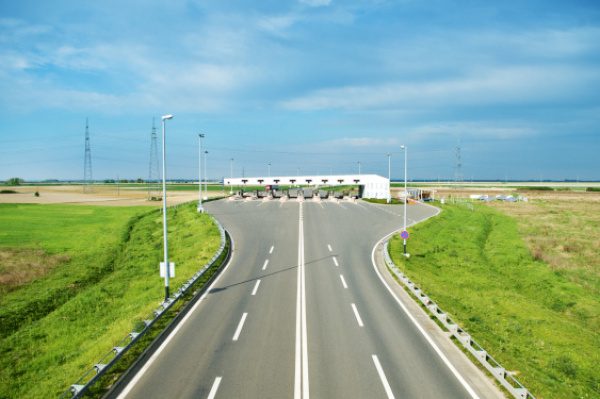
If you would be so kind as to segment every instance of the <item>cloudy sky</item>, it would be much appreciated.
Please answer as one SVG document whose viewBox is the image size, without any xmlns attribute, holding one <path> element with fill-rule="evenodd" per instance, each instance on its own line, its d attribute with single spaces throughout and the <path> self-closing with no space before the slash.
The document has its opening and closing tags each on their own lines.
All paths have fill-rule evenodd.
<svg viewBox="0 0 600 399">
<path fill-rule="evenodd" d="M 390 1 L 282 0 L 266 1 L 128 0 L 112 1 L 0 1 L 0 180 L 15 176 L 27 179 L 82 179 L 85 121 L 89 117 L 92 149 L 93 175 L 95 179 L 148 177 L 152 117 L 160 129 L 160 116 L 169 113 L 176 115 L 167 125 L 168 177 L 193 179 L 197 174 L 197 133 L 206 133 L 209 177 L 229 176 L 231 157 L 235 175 L 265 175 L 270 161 L 273 174 L 354 173 L 360 160 L 363 173 L 387 174 L 387 153 L 392 153 L 392 177 L 402 177 L 403 143 L 408 147 L 410 177 L 417 179 L 454 179 L 457 145 L 460 149 L 464 179 L 600 179 L 600 4 L 596 1 Z"/>
</svg>

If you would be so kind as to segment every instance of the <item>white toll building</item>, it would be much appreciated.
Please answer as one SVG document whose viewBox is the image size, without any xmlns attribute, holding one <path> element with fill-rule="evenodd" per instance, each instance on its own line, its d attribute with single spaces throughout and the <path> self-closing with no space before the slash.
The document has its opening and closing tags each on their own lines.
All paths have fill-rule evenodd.
<svg viewBox="0 0 600 399">
<path fill-rule="evenodd" d="M 229 178 L 224 178 L 224 185 L 227 187 L 237 187 L 242 188 L 250 186 L 298 186 L 325 187 L 346 186 L 351 185 L 359 187 L 359 197 L 365 198 L 382 199 L 387 199 L 390 194 L 390 183 L 388 179 L 379 175 L 369 174 L 361 174 L 359 175 L 315 175 L 293 176 L 255 177 Z"/>
</svg>

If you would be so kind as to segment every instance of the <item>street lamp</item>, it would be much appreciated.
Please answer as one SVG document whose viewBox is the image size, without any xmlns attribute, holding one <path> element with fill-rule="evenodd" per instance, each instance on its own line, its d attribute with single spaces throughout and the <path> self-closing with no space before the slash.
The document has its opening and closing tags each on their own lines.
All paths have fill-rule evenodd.
<svg viewBox="0 0 600 399">
<path fill-rule="evenodd" d="M 206 136 L 203 134 L 198 134 L 199 140 L 199 154 L 198 152 L 199 159 L 198 168 L 199 166 L 199 171 L 198 192 L 198 206 L 197 210 L 200 214 L 201 213 L 203 212 L 202 201 L 202 167 L 201 169 L 202 163 L 202 139 Z"/>
<path fill-rule="evenodd" d="M 388 205 L 391 201 L 391 154 L 389 153 L 387 154 L 388 158 L 388 185 L 389 187 L 387 201 Z"/>
<path fill-rule="evenodd" d="M 270 179 L 271 175 L 271 162 L 269 162 L 268 165 L 268 176 Z"/>
<path fill-rule="evenodd" d="M 361 163 L 360 161 L 356 162 L 358 163 L 358 174 L 360 178 L 361 172 Z"/>
<path fill-rule="evenodd" d="M 166 206 L 167 202 L 166 183 L 166 153 L 165 130 L 165 121 L 174 117 L 169 114 L 162 116 L 162 179 L 163 201 L 163 221 L 164 253 L 165 282 L 165 302 L 167 302 L 169 298 L 169 288 L 170 268 L 168 254 L 167 223 L 167 211 Z"/>
<path fill-rule="evenodd" d="M 231 181 L 233 177 L 233 166 L 234 158 L 231 158 L 230 161 L 230 196 L 233 193 L 232 188 L 232 181 Z"/>
<path fill-rule="evenodd" d="M 407 148 L 404 144 L 400 148 L 404 150 L 404 208 L 404 218 L 403 241 L 403 248 L 404 256 L 408 258 L 410 256 L 407 252 L 407 204 L 408 200 L 407 183 Z"/>
<path fill-rule="evenodd" d="M 204 153 L 205 154 L 204 159 L 204 172 L 205 190 L 205 194 L 204 198 L 205 200 L 208 199 L 207 177 L 207 169 L 206 165 L 207 159 L 208 151 L 205 150 Z"/>
</svg>

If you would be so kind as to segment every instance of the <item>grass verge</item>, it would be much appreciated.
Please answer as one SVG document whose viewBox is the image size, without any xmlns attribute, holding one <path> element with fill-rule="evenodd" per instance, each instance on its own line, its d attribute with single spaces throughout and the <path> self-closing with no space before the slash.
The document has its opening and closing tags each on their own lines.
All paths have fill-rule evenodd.
<svg viewBox="0 0 600 399">
<path fill-rule="evenodd" d="M 10 331 L 2 336 L 0 343 L 0 397 L 32 398 L 58 396 L 87 369 L 147 316 L 163 300 L 164 288 L 158 273 L 158 264 L 162 256 L 162 228 L 160 212 L 139 208 L 127 208 L 39 205 L 19 205 L 12 209 L 5 207 L 0 208 L 0 220 L 11 220 L 12 226 L 19 227 L 14 231 L 0 222 L 0 242 L 7 247 L 40 247 L 52 254 L 65 253 L 71 257 L 68 261 L 49 270 L 47 274 L 2 296 L 2 315 L 11 314 Z M 220 244 L 219 231 L 208 215 L 196 213 L 196 203 L 168 209 L 170 258 L 176 263 L 176 277 L 170 281 L 174 290 L 214 254 Z M 50 304 L 41 311 L 36 311 L 41 300 Z"/>
<path fill-rule="evenodd" d="M 413 228 L 409 248 L 412 257 L 408 260 L 402 256 L 402 241 L 396 236 L 390 242 L 390 252 L 395 263 L 466 330 L 507 369 L 515 371 L 518 379 L 535 395 L 546 398 L 591 398 L 600 395 L 600 379 L 595 367 L 600 361 L 600 346 L 598 313 L 600 302 L 598 296 L 561 274 L 555 272 L 544 262 L 534 258 L 519 234 L 516 220 L 484 205 L 477 205 L 471 210 L 460 205 L 447 205 L 439 216 Z"/>
</svg>

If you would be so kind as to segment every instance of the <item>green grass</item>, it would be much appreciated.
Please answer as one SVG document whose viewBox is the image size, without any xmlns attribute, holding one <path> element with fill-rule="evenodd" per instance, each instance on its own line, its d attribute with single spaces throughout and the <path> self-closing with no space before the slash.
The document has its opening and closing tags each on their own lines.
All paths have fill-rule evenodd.
<svg viewBox="0 0 600 399">
<path fill-rule="evenodd" d="M 516 220 L 484 205 L 476 205 L 473 211 L 461 206 L 443 206 L 443 212 L 437 217 L 412 228 L 409 243 L 410 260 L 402 258 L 402 241 L 397 237 L 391 240 L 390 250 L 395 263 L 465 329 L 508 370 L 517 371 L 517 378 L 538 397 L 551 398 L 595 398 L 600 396 L 600 377 L 596 369 L 600 361 L 600 319 L 600 300 L 597 295 L 549 268 L 547 264 L 534 258 L 519 235 Z"/>
<path fill-rule="evenodd" d="M 387 204 L 387 199 L 378 199 L 364 198 L 363 200 L 367 202 L 381 204 Z M 395 198 L 391 198 L 391 200 L 390 204 L 394 205 L 399 204 L 404 204 L 404 202 L 399 200 Z"/>
<path fill-rule="evenodd" d="M 0 244 L 8 248 L 41 248 L 51 254 L 68 254 L 70 259 L 48 271 L 46 275 L 4 294 L 1 299 L 2 333 L 0 344 L 0 397 L 32 398 L 57 396 L 98 360 L 139 323 L 162 301 L 164 294 L 163 282 L 158 273 L 158 264 L 162 257 L 162 219 L 159 211 L 150 211 L 146 208 L 96 207 L 55 205 L 12 205 L 0 207 Z M 187 279 L 214 254 L 220 243 L 218 229 L 207 215 L 197 213 L 195 204 L 187 204 L 175 209 L 169 209 L 169 243 L 171 259 L 176 263 L 176 277 L 170 281 L 174 290 Z"/>
</svg>

